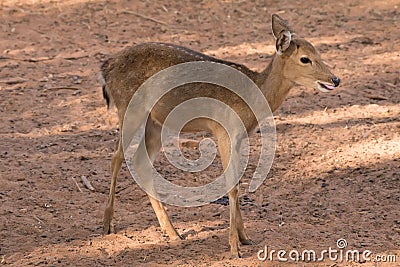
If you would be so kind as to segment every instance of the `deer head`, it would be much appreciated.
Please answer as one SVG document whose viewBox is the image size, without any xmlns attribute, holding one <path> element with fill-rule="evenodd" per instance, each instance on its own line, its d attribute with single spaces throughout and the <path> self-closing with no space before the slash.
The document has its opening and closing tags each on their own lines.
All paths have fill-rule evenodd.
<svg viewBox="0 0 400 267">
<path fill-rule="evenodd" d="M 324 63 L 313 45 L 293 32 L 285 20 L 275 14 L 272 17 L 272 31 L 275 38 L 276 39 L 275 46 L 277 57 L 281 59 L 282 65 L 282 73 L 284 77 L 295 83 L 308 87 L 318 89 L 323 92 L 327 92 L 339 86 L 340 80 L 337 76 L 334 75 Z"/>
</svg>

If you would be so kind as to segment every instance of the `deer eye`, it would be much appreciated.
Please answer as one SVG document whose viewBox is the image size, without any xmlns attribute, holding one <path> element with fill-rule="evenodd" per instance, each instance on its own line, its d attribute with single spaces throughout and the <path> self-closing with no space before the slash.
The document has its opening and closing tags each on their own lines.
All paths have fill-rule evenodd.
<svg viewBox="0 0 400 267">
<path fill-rule="evenodd" d="M 306 64 L 311 64 L 312 63 L 310 59 L 307 57 L 301 57 L 300 59 L 301 63 Z"/>
</svg>

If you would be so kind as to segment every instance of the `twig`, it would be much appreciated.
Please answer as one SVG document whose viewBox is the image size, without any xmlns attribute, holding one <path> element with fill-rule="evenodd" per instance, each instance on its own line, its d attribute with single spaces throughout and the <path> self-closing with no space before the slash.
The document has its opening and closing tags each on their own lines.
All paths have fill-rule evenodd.
<svg viewBox="0 0 400 267">
<path fill-rule="evenodd" d="M 63 87 L 57 87 L 45 88 L 44 91 L 51 90 L 61 90 L 63 89 L 68 90 L 72 90 L 77 91 L 75 90 L 80 90 L 80 88 L 74 87 L 65 87 L 61 86 Z"/>
<path fill-rule="evenodd" d="M 67 60 L 76 60 L 84 58 L 90 57 L 90 55 L 70 56 L 64 56 L 64 57 L 57 55 L 58 56 L 48 57 L 30 58 L 23 58 L 4 56 L 0 56 L 0 60 L 12 60 L 19 61 L 36 63 L 37 62 L 48 61 L 53 60 L 59 58 Z"/>
<path fill-rule="evenodd" d="M 162 8 L 165 12 L 169 12 L 169 11 L 165 5 L 160 6 L 162 7 Z"/>
<path fill-rule="evenodd" d="M 87 177 L 82 175 L 81 178 L 82 181 L 85 186 L 91 191 L 95 191 L 95 188 L 91 185 L 90 181 L 86 178 Z"/>
<path fill-rule="evenodd" d="M 33 58 L 21 58 L 9 57 L 5 57 L 1 56 L 0 59 L 12 60 L 21 61 L 29 62 L 33 62 L 48 61 L 54 59 L 54 57 L 49 57 Z"/>
<path fill-rule="evenodd" d="M 127 10 L 125 10 L 120 13 L 130 14 L 140 17 L 144 19 L 146 19 L 154 22 L 157 23 L 164 25 L 166 25 L 168 24 L 164 22 L 153 18 L 148 16 L 146 16 L 136 12 Z"/>
<path fill-rule="evenodd" d="M 385 82 L 385 84 L 393 88 L 397 88 L 396 89 L 400 86 L 397 86 L 394 84 L 387 82 Z"/>
<path fill-rule="evenodd" d="M 40 223 L 44 225 L 44 222 L 39 218 L 35 215 L 33 215 L 34 219 L 35 219 Z"/>
<path fill-rule="evenodd" d="M 16 77 L 12 79 L 2 80 L 0 80 L 0 83 L 4 83 L 10 85 L 21 83 L 23 83 L 28 81 L 30 80 L 26 79 L 20 77 Z"/>
<path fill-rule="evenodd" d="M 83 55 L 79 56 L 73 56 L 59 57 L 66 60 L 76 60 L 89 57 L 91 55 Z"/>
<path fill-rule="evenodd" d="M 80 192 L 83 192 L 79 185 L 76 181 L 74 177 L 72 177 L 72 179 Z"/>
<path fill-rule="evenodd" d="M 132 188 L 132 184 L 130 182 L 129 184 L 123 187 L 116 191 L 116 193 L 117 195 L 121 193 L 123 191 L 129 188 Z"/>
<path fill-rule="evenodd" d="M 387 100 L 388 98 L 382 96 L 374 95 L 366 95 L 367 98 L 374 100 L 379 100 L 377 101 L 383 100 Z"/>
</svg>

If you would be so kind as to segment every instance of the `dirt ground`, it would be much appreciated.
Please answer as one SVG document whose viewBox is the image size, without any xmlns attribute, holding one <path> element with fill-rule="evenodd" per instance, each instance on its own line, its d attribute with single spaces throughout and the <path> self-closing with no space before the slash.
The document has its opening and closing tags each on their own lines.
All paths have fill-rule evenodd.
<svg viewBox="0 0 400 267">
<path fill-rule="evenodd" d="M 0 217 L 0 264 L 16 266 L 326 266 L 400 266 L 400 19 L 400 0 L 362 0 L 278 1 L 200 1 L 63 0 L 1 0 L 0 5 Z M 273 52 L 270 22 L 272 13 L 277 13 L 289 21 L 298 34 L 305 37 L 317 47 L 325 60 L 342 80 L 342 86 L 331 93 L 321 93 L 309 88 L 295 87 L 286 101 L 275 114 L 278 138 L 276 158 L 266 181 L 255 193 L 248 193 L 246 183 L 242 184 L 241 201 L 245 224 L 256 245 L 240 247 L 244 258 L 235 260 L 229 258 L 228 233 L 229 220 L 228 207 L 220 204 L 211 204 L 196 208 L 168 207 L 168 212 L 179 232 L 187 239 L 171 243 L 161 232 L 148 200 L 124 167 L 120 175 L 115 212 L 116 234 L 102 236 L 102 218 L 109 187 L 111 158 L 117 135 L 117 119 L 114 111 L 107 111 L 96 77 L 101 63 L 112 54 L 133 44 L 148 41 L 160 41 L 182 45 L 221 58 L 242 63 L 255 70 L 262 70 L 268 63 Z M 257 258 L 257 252 L 265 247 L 276 250 L 320 250 L 336 247 L 336 241 L 341 238 L 347 239 L 347 249 L 370 250 L 373 256 L 395 256 L 397 262 L 383 263 L 377 260 L 346 262 L 326 260 L 317 264 L 304 262 L 285 264 L 277 260 L 261 262 Z M 220 171 L 220 165 L 217 161 L 203 176 L 211 176 Z M 161 156 L 155 163 L 165 171 L 173 170 Z M 96 191 L 89 191 L 81 181 L 82 174 L 90 180 Z M 170 171 L 176 182 L 190 181 L 191 175 L 176 175 Z M 252 176 L 247 171 L 244 181 Z"/>
</svg>

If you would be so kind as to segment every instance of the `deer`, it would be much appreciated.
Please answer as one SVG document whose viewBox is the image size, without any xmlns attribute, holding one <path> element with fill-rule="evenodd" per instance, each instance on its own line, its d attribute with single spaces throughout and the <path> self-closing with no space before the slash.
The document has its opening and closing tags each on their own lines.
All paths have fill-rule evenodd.
<svg viewBox="0 0 400 267">
<path fill-rule="evenodd" d="M 256 84 L 263 94 L 272 112 L 279 108 L 293 86 L 298 85 L 317 89 L 323 92 L 328 92 L 339 86 L 340 79 L 332 73 L 324 62 L 314 46 L 306 40 L 300 37 L 289 27 L 288 22 L 276 14 L 273 14 L 271 23 L 272 33 L 275 40 L 275 51 L 267 67 L 261 72 L 252 71 L 244 65 L 220 59 L 177 45 L 153 42 L 136 44 L 123 50 L 103 63 L 99 76 L 107 106 L 116 105 L 120 130 L 122 127 L 125 113 L 130 100 L 140 86 L 150 77 L 158 72 L 171 66 L 187 62 L 198 61 L 208 61 L 228 65 L 242 72 Z M 242 118 L 247 132 L 252 134 L 257 126 L 257 122 L 250 110 L 241 99 L 237 99 L 230 91 L 212 84 L 203 85 L 199 90 L 191 90 L 192 83 L 184 86 L 182 90 L 173 96 L 166 95 L 155 105 L 146 123 L 145 145 L 150 159 L 154 160 L 161 147 L 161 128 L 166 117 L 171 110 L 181 102 L 194 97 L 210 97 L 218 99 L 234 107 L 235 112 Z M 228 193 L 230 218 L 229 223 L 229 244 L 231 257 L 241 257 L 240 245 L 250 245 L 254 243 L 246 233 L 240 209 L 239 194 L 239 186 L 235 185 Z M 230 152 L 230 141 L 223 127 L 208 118 L 199 118 L 189 122 L 181 131 L 188 132 L 206 131 L 212 133 L 217 142 L 223 169 L 227 168 Z M 103 230 L 106 235 L 114 232 L 113 217 L 117 177 L 124 159 L 122 143 L 122 136 L 120 132 L 111 163 L 111 170 L 112 176 L 108 200 L 104 213 Z M 183 239 L 172 224 L 169 218 L 163 203 L 154 197 L 148 194 L 149 200 L 157 218 L 161 229 L 172 240 Z"/>
</svg>

